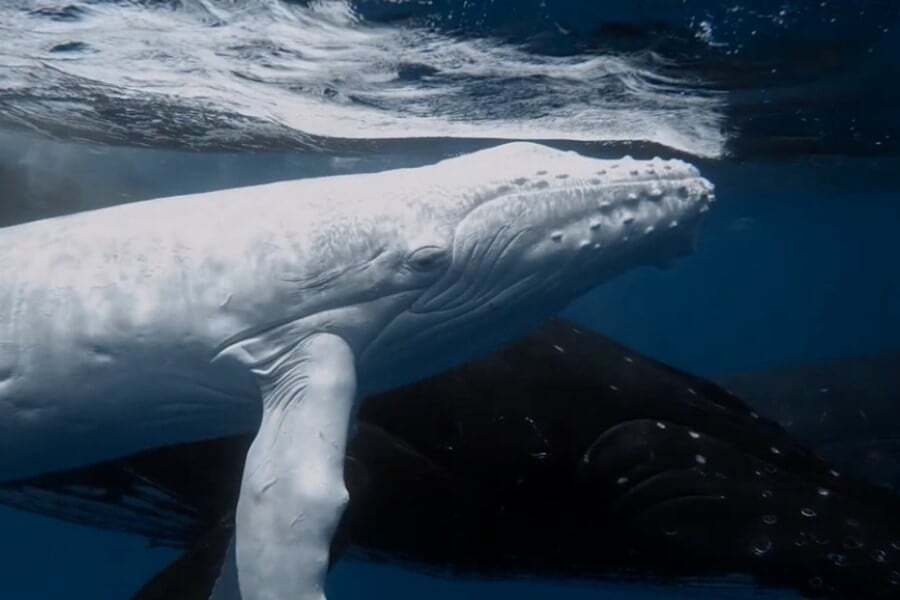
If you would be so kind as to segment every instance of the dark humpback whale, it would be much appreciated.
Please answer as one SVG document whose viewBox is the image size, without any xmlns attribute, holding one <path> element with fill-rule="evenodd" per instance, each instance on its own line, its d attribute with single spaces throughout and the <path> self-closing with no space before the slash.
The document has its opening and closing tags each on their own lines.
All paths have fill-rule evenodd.
<svg viewBox="0 0 900 600">
<path fill-rule="evenodd" d="M 597 334 L 557 320 L 520 343 L 448 373 L 370 399 L 360 409 L 358 432 L 350 448 L 346 473 L 352 499 L 334 545 L 340 553 L 398 562 L 435 572 L 490 577 L 526 575 L 560 578 L 672 578 L 748 574 L 764 585 L 790 587 L 815 598 L 895 598 L 900 591 L 900 503 L 893 494 L 839 473 L 772 422 L 758 415 L 723 388 L 640 355 Z M 165 448 L 85 469 L 48 475 L 2 486 L 0 502 L 82 523 L 139 533 L 160 543 L 185 549 L 181 558 L 144 587 L 135 600 L 208 598 L 230 537 L 243 455 L 250 439 L 236 437 Z"/>
</svg>

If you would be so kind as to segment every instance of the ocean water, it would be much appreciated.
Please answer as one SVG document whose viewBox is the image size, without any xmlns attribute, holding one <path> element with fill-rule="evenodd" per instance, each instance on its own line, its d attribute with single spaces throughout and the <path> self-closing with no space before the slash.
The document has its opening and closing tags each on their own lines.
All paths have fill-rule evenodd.
<svg viewBox="0 0 900 600">
<path fill-rule="evenodd" d="M 141 199 L 294 178 L 421 165 L 510 139 L 538 140 L 597 156 L 677 156 L 692 161 L 717 187 L 718 203 L 702 226 L 695 252 L 666 270 L 640 268 L 574 302 L 564 315 L 661 361 L 709 378 L 900 352 L 900 47 L 900 5 L 890 0 L 719 3 L 700 0 L 616 2 L 513 0 L 8 0 L 0 5 L 0 226 Z M 0 508 L 0 599 L 126 599 L 177 554 L 136 536 L 101 531 Z M 535 599 L 642 598 L 794 598 L 795 593 L 759 588 L 743 578 L 663 584 L 658 582 L 482 581 L 429 576 L 393 566 L 345 561 L 329 576 L 329 598 Z"/>
</svg>

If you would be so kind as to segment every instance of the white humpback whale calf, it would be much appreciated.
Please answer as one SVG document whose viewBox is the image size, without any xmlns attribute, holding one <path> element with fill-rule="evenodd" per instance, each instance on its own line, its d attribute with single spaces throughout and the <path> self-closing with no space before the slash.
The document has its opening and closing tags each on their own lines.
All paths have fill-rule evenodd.
<svg viewBox="0 0 900 600">
<path fill-rule="evenodd" d="M 359 397 L 417 380 L 487 352 L 523 334 L 590 287 L 633 266 L 663 261 L 692 243 L 695 226 L 713 198 L 711 184 L 683 161 L 598 160 L 533 144 L 514 143 L 415 169 L 294 181 L 142 202 L 0 229 L 0 481 L 18 479 L 165 445 L 255 430 L 255 438 L 247 454 L 236 514 L 235 547 L 240 591 L 244 600 L 321 599 L 331 537 L 347 499 L 343 476 L 344 454 L 352 412 Z"/>
</svg>

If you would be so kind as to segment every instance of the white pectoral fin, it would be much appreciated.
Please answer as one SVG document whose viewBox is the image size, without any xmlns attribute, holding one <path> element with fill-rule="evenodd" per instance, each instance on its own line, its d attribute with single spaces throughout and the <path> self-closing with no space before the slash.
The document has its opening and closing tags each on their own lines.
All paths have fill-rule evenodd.
<svg viewBox="0 0 900 600">
<path fill-rule="evenodd" d="M 322 600 L 325 576 L 328 568 L 330 541 L 348 499 L 343 477 L 343 464 L 350 419 L 356 394 L 355 360 L 351 349 L 340 337 L 330 334 L 319 334 L 302 340 L 293 350 L 262 370 L 256 370 L 263 398 L 263 414 L 260 428 L 247 456 L 236 515 L 236 538 L 235 553 L 240 590 L 243 600 Z"/>
</svg>

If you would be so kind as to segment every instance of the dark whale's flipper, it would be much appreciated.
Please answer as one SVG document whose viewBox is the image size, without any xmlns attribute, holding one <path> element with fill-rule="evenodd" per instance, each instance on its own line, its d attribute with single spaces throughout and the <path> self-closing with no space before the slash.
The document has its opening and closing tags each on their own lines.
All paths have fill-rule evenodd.
<svg viewBox="0 0 900 600">
<path fill-rule="evenodd" d="M 838 473 L 775 423 L 757 415 L 738 398 L 719 387 L 639 355 L 599 335 L 556 320 L 520 343 L 438 377 L 368 399 L 359 410 L 359 432 L 348 451 L 347 477 L 352 499 L 338 535 L 348 553 L 444 573 L 494 577 L 522 575 L 551 577 L 608 578 L 652 577 L 666 581 L 744 573 L 767 585 L 791 587 L 811 596 L 854 599 L 897 597 L 900 592 L 900 503 L 895 495 Z M 202 591 L 213 585 L 233 513 L 246 438 L 231 438 L 155 451 L 75 472 L 0 486 L 0 501 L 82 522 L 135 532 L 186 550 L 186 555 L 137 595 L 138 600 L 154 600 L 153 591 L 160 588 L 183 600 L 207 600 Z M 184 580 L 179 571 L 198 580 L 175 591 L 165 585 Z"/>
<path fill-rule="evenodd" d="M 690 571 L 700 564 L 711 571 L 752 573 L 760 582 L 797 589 L 808 595 L 841 598 L 893 598 L 900 592 L 898 536 L 900 532 L 896 499 L 878 490 L 844 480 L 840 474 L 829 473 L 825 478 L 784 468 L 780 461 L 744 453 L 727 442 L 672 422 L 639 420 L 621 424 L 598 439 L 585 455 L 580 474 L 592 498 L 606 498 L 610 505 L 610 517 L 621 530 L 639 537 L 634 551 L 656 561 L 655 553 L 668 556 L 666 567 L 674 574 Z M 692 440 L 689 449 L 683 440 Z"/>
</svg>

